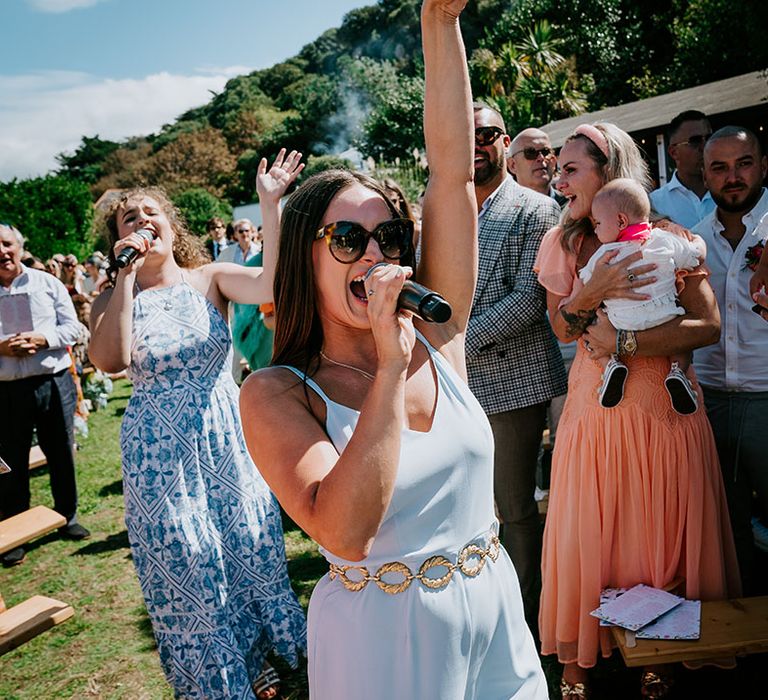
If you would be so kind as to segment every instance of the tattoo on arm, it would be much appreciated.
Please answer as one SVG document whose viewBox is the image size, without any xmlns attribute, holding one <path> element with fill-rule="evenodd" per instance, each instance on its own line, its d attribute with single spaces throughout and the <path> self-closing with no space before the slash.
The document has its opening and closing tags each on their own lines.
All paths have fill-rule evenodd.
<svg viewBox="0 0 768 700">
<path fill-rule="evenodd" d="M 586 329 L 596 318 L 596 310 L 578 310 L 574 312 L 570 312 L 561 307 L 560 312 L 566 323 L 566 331 L 569 336 L 573 337 L 577 337 L 584 333 Z"/>
</svg>

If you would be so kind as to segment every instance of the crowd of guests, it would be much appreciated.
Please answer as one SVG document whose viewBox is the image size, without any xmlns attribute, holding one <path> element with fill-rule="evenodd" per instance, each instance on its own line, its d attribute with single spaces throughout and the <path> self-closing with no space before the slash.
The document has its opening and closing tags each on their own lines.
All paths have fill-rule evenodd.
<svg viewBox="0 0 768 700">
<path fill-rule="evenodd" d="M 591 615 L 603 589 L 677 584 L 685 598 L 708 600 L 767 593 L 757 548 L 768 545 L 768 470 L 757 439 L 768 411 L 768 192 L 764 187 L 768 161 L 756 134 L 738 125 L 713 130 L 705 114 L 685 110 L 668 125 L 668 154 L 677 167 L 668 183 L 654 190 L 648 167 L 632 137 L 611 123 L 582 124 L 556 153 L 545 131 L 533 127 L 511 136 L 495 108 L 472 100 L 458 21 L 464 1 L 425 0 L 422 15 L 426 83 L 425 136 L 431 176 L 422 202 L 412 207 L 396 183 L 336 169 L 315 175 L 279 204 L 303 168 L 300 153 L 281 151 L 273 165 L 261 161 L 257 181 L 264 222 L 209 220 L 205 242 L 187 232 L 178 211 L 160 189 L 126 190 L 106 214 L 109 253 L 79 263 L 74 256 L 23 257 L 23 237 L 12 225 L 0 224 L 0 405 L 19 407 L 0 436 L 0 454 L 12 470 L 0 476 L 0 513 L 6 518 L 29 507 L 28 452 L 33 426 L 50 465 L 55 508 L 67 518 L 64 536 L 88 537 L 77 517 L 72 425 L 77 395 L 67 348 L 86 342 L 90 362 L 108 372 L 128 371 L 134 386 L 121 434 L 127 524 L 132 553 L 166 674 L 178 697 L 275 698 L 280 680 L 267 660 L 272 653 L 295 667 L 308 654 L 310 693 L 315 698 L 547 698 L 538 652 L 563 663 L 561 694 L 567 700 L 590 697 L 590 668 L 612 652 L 612 637 Z M 319 545 L 331 568 L 312 594 L 307 626 L 288 579 L 278 503 Z M 450 321 L 433 325 L 398 308 L 398 297 L 410 276 L 439 293 L 453 306 Z M 543 528 L 535 498 L 542 432 L 548 423 L 555 437 L 548 514 Z M 640 681 L 644 697 L 664 698 L 675 680 L 669 666 L 645 668 Z M 28 304 L 31 328 L 10 326 L 25 321 L 5 303 L 16 294 Z M 92 336 L 84 342 L 73 302 L 82 304 Z M 243 363 L 232 351 L 232 337 L 253 370 L 239 391 Z M 117 254 L 132 248 L 137 254 L 125 267 L 116 266 Z M 6 566 L 22 562 L 24 551 L 5 554 Z"/>
</svg>

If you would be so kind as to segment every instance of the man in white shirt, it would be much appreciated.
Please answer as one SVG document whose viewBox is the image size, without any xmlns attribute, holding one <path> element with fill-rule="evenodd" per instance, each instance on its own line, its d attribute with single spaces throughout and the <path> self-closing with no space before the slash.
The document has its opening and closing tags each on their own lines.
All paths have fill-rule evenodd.
<svg viewBox="0 0 768 700">
<path fill-rule="evenodd" d="M 69 294 L 61 282 L 48 273 L 24 267 L 21 263 L 23 239 L 18 230 L 7 224 L 0 225 L 0 455 L 12 471 L 0 475 L 0 510 L 4 519 L 27 510 L 30 506 L 29 459 L 33 430 L 37 429 L 38 441 L 48 463 L 55 510 L 68 519 L 61 531 L 62 536 L 83 540 L 91 534 L 77 522 L 77 494 L 75 477 L 73 421 L 77 395 L 70 369 L 71 361 L 67 348 L 79 336 L 80 326 Z M 20 546 L 2 556 L 2 562 L 6 567 L 21 563 L 26 555 Z"/>
<path fill-rule="evenodd" d="M 249 261 L 252 257 L 259 254 L 262 248 L 261 243 L 257 240 L 257 232 L 252 223 L 249 219 L 240 219 L 234 222 L 233 227 L 235 233 L 236 245 L 231 245 L 220 252 L 216 262 L 231 262 L 242 265 Z"/>
<path fill-rule="evenodd" d="M 669 155 L 675 163 L 676 169 L 668 183 L 662 187 L 650 193 L 650 198 L 653 209 L 658 213 L 687 228 L 691 229 L 702 219 L 714 210 L 715 204 L 703 180 L 703 152 L 705 144 L 713 131 L 705 114 L 695 110 L 689 110 L 681 113 L 673 119 L 667 133 Z"/>
<path fill-rule="evenodd" d="M 704 393 L 706 407 L 718 447 L 745 594 L 766 593 L 754 573 L 754 554 L 751 524 L 752 493 L 756 491 L 762 516 L 768 519 L 768 461 L 762 441 L 757 436 L 765 434 L 768 411 L 768 326 L 752 308 L 754 303 L 749 294 L 749 282 L 754 270 L 756 246 L 768 237 L 768 218 L 761 222 L 768 212 L 768 191 L 761 186 L 768 170 L 768 162 L 755 135 L 742 127 L 725 127 L 712 134 L 704 153 L 704 175 L 717 209 L 693 229 L 705 240 L 707 247 L 707 265 L 711 272 L 710 279 L 721 313 L 721 336 L 718 344 L 697 349 L 694 356 L 695 369 Z"/>
</svg>

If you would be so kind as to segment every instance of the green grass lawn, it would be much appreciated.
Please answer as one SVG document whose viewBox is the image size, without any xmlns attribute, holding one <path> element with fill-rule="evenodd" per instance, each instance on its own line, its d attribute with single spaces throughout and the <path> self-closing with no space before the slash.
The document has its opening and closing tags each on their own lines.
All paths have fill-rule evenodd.
<svg viewBox="0 0 768 700">
<path fill-rule="evenodd" d="M 0 658 L 0 697 L 4 700 L 44 700 L 56 698 L 162 699 L 174 697 L 162 674 L 152 632 L 131 558 L 124 522 L 119 443 L 120 421 L 131 392 L 128 381 L 117 381 L 107 408 L 92 414 L 89 420 L 89 437 L 82 441 L 77 455 L 80 521 L 93 532 L 91 539 L 81 542 L 62 540 L 55 533 L 27 544 L 27 559 L 21 566 L 0 570 L 0 589 L 8 607 L 38 593 L 70 603 L 75 609 L 75 616 Z M 290 523 L 286 523 L 286 542 L 291 578 L 305 608 L 315 581 L 325 572 L 325 565 L 314 544 Z M 52 506 L 47 467 L 32 472 L 32 504 Z"/>
</svg>

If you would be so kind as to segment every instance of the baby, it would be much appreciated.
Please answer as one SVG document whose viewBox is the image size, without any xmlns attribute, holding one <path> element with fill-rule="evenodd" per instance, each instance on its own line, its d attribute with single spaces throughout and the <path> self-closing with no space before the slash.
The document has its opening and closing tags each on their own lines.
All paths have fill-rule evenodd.
<svg viewBox="0 0 768 700">
<path fill-rule="evenodd" d="M 649 224 L 650 206 L 648 196 L 640 184 L 630 179 L 616 179 L 605 185 L 593 198 L 592 211 L 595 232 L 602 244 L 579 274 L 585 283 L 591 278 L 597 261 L 608 251 L 619 250 L 612 262 L 616 262 L 641 249 L 644 257 L 633 266 L 655 263 L 657 267 L 653 274 L 657 280 L 641 289 L 652 298 L 645 300 L 609 299 L 604 301 L 605 310 L 611 322 L 617 329 L 638 331 L 660 325 L 686 312 L 677 302 L 675 270 L 690 270 L 698 266 L 706 257 L 705 243 L 698 236 L 692 241 L 658 228 L 652 229 Z M 683 415 L 694 413 L 698 408 L 697 395 L 685 374 L 690 364 L 690 354 L 670 356 L 671 367 L 664 383 L 674 410 Z M 607 409 L 618 405 L 623 397 L 628 368 L 616 355 L 601 360 L 604 370 L 599 396 L 601 405 Z"/>
</svg>

